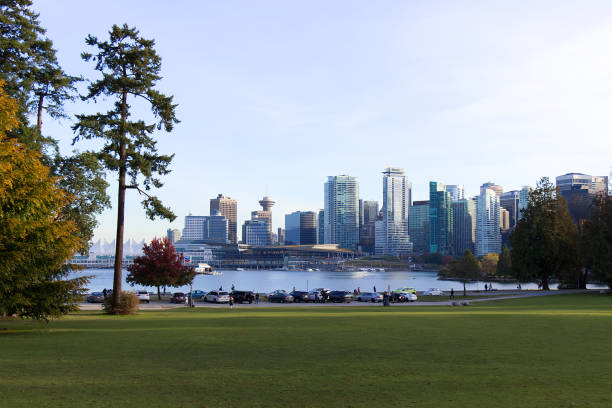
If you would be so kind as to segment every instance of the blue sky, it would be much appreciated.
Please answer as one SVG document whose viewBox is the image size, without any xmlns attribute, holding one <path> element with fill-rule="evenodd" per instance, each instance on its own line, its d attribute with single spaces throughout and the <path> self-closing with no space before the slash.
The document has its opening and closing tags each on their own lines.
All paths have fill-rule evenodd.
<svg viewBox="0 0 612 408">
<path fill-rule="evenodd" d="M 273 209 L 274 227 L 284 226 L 284 214 L 298 210 L 314 210 L 323 207 L 323 185 L 328 175 L 349 174 L 359 178 L 361 199 L 382 200 L 382 169 L 387 165 L 403 167 L 413 184 L 413 199 L 427 199 L 429 180 L 465 185 L 467 195 L 475 195 L 481 183 L 491 180 L 509 190 L 572 171 L 601 175 L 610 173 L 612 146 L 612 4 L 608 1 L 512 1 L 291 1 L 119 1 L 35 0 L 34 7 L 58 50 L 60 62 L 67 72 L 96 78 L 90 64 L 79 59 L 88 33 L 104 39 L 113 23 L 135 25 L 144 37 L 156 39 L 156 49 L 163 59 L 161 90 L 175 97 L 181 122 L 171 134 L 159 133 L 159 152 L 176 154 L 170 174 L 157 194 L 179 216 L 173 223 L 147 220 L 136 192 L 128 190 L 125 236 L 141 240 L 163 235 L 168 227 L 182 228 L 185 214 L 208 215 L 209 199 L 220 193 L 238 199 L 239 226 L 265 194 L 278 202 Z M 45 133 L 61 140 L 64 153 L 71 149 L 71 121 L 55 122 L 45 119 Z M 102 214 L 95 238 L 114 239 L 115 208 Z M 102 108 L 78 102 L 67 107 L 70 115 Z M 116 177 L 111 174 L 109 192 L 116 201 Z M 91 146 L 80 142 L 76 147 L 82 150 Z"/>
</svg>

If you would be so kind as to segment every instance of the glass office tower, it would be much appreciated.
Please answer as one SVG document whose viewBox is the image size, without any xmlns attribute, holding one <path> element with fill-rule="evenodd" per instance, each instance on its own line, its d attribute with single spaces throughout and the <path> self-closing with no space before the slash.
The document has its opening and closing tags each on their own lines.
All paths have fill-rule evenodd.
<svg viewBox="0 0 612 408">
<path fill-rule="evenodd" d="M 358 201 L 359 191 L 357 179 L 354 177 L 346 175 L 340 175 L 338 176 L 329 176 L 327 181 L 324 186 L 324 235 L 325 243 L 333 244 L 337 244 L 342 248 L 356 250 L 359 243 L 359 206 Z"/>
</svg>

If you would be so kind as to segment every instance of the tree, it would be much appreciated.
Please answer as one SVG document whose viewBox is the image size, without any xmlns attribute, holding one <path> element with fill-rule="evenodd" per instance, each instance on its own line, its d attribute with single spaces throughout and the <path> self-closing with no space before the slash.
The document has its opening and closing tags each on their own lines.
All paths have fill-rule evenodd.
<svg viewBox="0 0 612 408">
<path fill-rule="evenodd" d="M 489 253 L 482 257 L 481 262 L 480 260 L 482 271 L 486 277 L 492 277 L 496 273 L 499 260 L 499 254 L 495 253 Z"/>
<path fill-rule="evenodd" d="M 82 59 L 95 62 L 95 69 L 102 74 L 102 78 L 91 83 L 88 88 L 88 94 L 82 99 L 95 101 L 102 96 L 114 98 L 114 107 L 106 113 L 98 113 L 91 115 L 77 115 L 77 123 L 72 127 L 76 134 L 73 143 L 81 139 L 90 139 L 101 138 L 105 143 L 101 150 L 97 152 L 97 156 L 106 169 L 118 173 L 117 223 L 113 292 L 113 304 L 118 306 L 121 281 L 125 194 L 127 189 L 136 189 L 147 197 L 142 202 L 149 219 L 159 217 L 174 220 L 175 216 L 168 208 L 164 207 L 158 198 L 150 195 L 141 189 L 138 182 L 140 176 L 145 190 L 150 190 L 151 186 L 160 188 L 163 184 L 156 175 L 164 175 L 170 172 L 169 165 L 174 155 L 161 155 L 157 153 L 156 144 L 153 134 L 156 128 L 170 132 L 177 121 L 175 114 L 176 105 L 172 104 L 172 96 L 166 96 L 155 89 L 156 83 L 160 79 L 161 59 L 154 50 L 154 41 L 141 38 L 137 30 L 126 25 L 121 27 L 114 25 L 109 33 L 110 37 L 108 41 L 102 41 L 90 34 L 85 41 L 88 45 L 96 48 L 97 54 L 83 53 Z M 132 103 L 142 101 L 148 104 L 155 119 L 155 123 L 147 123 L 143 120 L 130 120 Z M 130 183 L 126 183 L 126 176 L 130 176 Z"/>
<path fill-rule="evenodd" d="M 129 272 L 126 281 L 132 285 L 137 284 L 148 286 L 153 286 L 157 288 L 158 299 L 161 300 L 160 287 L 165 286 L 177 287 L 190 284 L 195 276 L 195 273 L 192 268 L 183 266 L 183 255 L 176 252 L 174 247 L 169 239 L 166 237 L 162 239 L 153 239 L 150 245 L 145 245 L 143 249 L 143 255 L 134 259 L 134 263 L 127 268 Z"/>
<path fill-rule="evenodd" d="M 590 217 L 584 222 L 582 240 L 581 244 L 583 257 L 586 267 L 592 270 L 594 277 L 606 282 L 612 289 L 612 197 L 603 195 L 595 198 L 593 202 L 592 213 Z"/>
<path fill-rule="evenodd" d="M 511 257 L 510 251 L 506 245 L 504 245 L 497 264 L 496 273 L 499 276 L 510 276 L 512 272 L 512 268 Z"/>
<path fill-rule="evenodd" d="M 87 281 L 86 277 L 66 279 L 69 269 L 65 264 L 79 248 L 79 241 L 75 223 L 65 217 L 61 210 L 70 203 L 71 197 L 59 187 L 47 168 L 40 162 L 40 153 L 29 149 L 15 139 L 6 137 L 6 132 L 17 125 L 18 102 L 6 95 L 3 88 L 5 82 L 0 79 L 0 232 L 0 314 L 43 319 L 59 316 L 76 309 L 76 301 L 84 292 L 83 286 Z"/>
<path fill-rule="evenodd" d="M 578 236 L 576 227 L 572 221 L 565 201 L 545 176 L 537 184 L 536 188 L 529 193 L 527 209 L 523 210 L 523 217 L 517 224 L 510 237 L 511 245 L 511 261 L 513 274 L 520 281 L 540 280 L 544 290 L 549 290 L 549 280 L 554 277 L 567 281 L 576 281 L 579 273 L 578 242 Z"/>
<path fill-rule="evenodd" d="M 466 281 L 472 281 L 477 280 L 481 278 L 481 267 L 480 263 L 475 255 L 468 249 L 465 252 L 461 260 L 457 264 L 457 276 L 462 280 L 463 284 L 463 288 L 464 296 L 466 296 Z"/>
</svg>

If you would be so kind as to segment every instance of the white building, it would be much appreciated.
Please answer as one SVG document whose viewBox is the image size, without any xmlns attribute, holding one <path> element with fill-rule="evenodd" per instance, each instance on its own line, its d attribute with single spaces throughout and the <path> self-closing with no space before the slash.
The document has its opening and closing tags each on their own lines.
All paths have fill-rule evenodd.
<svg viewBox="0 0 612 408">
<path fill-rule="evenodd" d="M 403 169 L 391 167 L 387 167 L 383 173 L 383 204 L 382 211 L 383 215 L 382 224 L 383 231 L 381 237 L 377 232 L 375 238 L 375 246 L 377 254 L 397 256 L 406 255 L 412 252 L 412 245 L 409 235 L 409 208 L 411 204 L 411 183 L 406 177 Z M 383 238 L 383 242 L 379 242 L 379 238 Z"/>
<path fill-rule="evenodd" d="M 476 229 L 476 256 L 483 256 L 489 253 L 501 253 L 500 215 L 500 204 L 499 197 L 494 190 L 482 186 L 480 195 L 477 200 Z"/>
</svg>

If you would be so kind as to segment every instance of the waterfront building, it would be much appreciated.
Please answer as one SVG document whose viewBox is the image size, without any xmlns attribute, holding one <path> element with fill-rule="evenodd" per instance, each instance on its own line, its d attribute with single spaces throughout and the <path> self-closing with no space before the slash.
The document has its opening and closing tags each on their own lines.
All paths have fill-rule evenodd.
<svg viewBox="0 0 612 408">
<path fill-rule="evenodd" d="M 564 175 L 556 177 L 556 184 L 559 191 L 567 203 L 570 214 L 575 222 L 588 218 L 591 213 L 591 205 L 594 197 L 599 195 L 608 196 L 608 176 L 595 176 L 579 173 L 569 173 Z"/>
<path fill-rule="evenodd" d="M 429 202 L 430 224 L 430 253 L 440 253 L 445 255 L 450 254 L 451 250 L 452 222 L 451 205 L 450 194 L 447 192 L 444 184 L 437 182 L 430 182 L 430 198 Z"/>
<path fill-rule="evenodd" d="M 499 198 L 494 190 L 485 187 L 481 187 L 481 193 L 478 197 L 477 202 L 476 244 L 476 256 L 483 256 L 489 253 L 501 253 L 500 210 Z"/>
<path fill-rule="evenodd" d="M 391 167 L 386 167 L 383 173 L 383 203 L 382 212 L 383 214 L 382 225 L 383 230 L 381 236 L 377 235 L 375 244 L 376 248 L 376 253 L 382 255 L 402 256 L 411 253 L 413 248 L 409 235 L 409 209 L 411 202 L 411 189 L 412 185 L 405 175 L 404 169 Z"/>
<path fill-rule="evenodd" d="M 330 176 L 324 186 L 324 239 L 326 244 L 337 244 L 342 248 L 356 250 L 359 243 L 359 212 L 358 199 L 359 191 L 357 179 L 355 177 L 344 175 Z"/>
<path fill-rule="evenodd" d="M 181 237 L 181 241 L 192 241 L 196 240 L 213 243 L 228 243 L 228 222 L 226 218 L 217 211 L 216 210 L 212 216 L 197 216 L 189 215 L 185 217 L 185 225 Z"/>
<path fill-rule="evenodd" d="M 451 204 L 452 212 L 452 253 L 456 256 L 462 256 L 466 250 L 474 251 L 474 246 L 476 238 L 476 201 L 472 199 L 453 200 Z"/>
<path fill-rule="evenodd" d="M 285 214 L 285 245 L 300 245 L 300 218 L 301 212 L 297 211 L 290 214 Z"/>
<path fill-rule="evenodd" d="M 300 245 L 317 245 L 317 239 L 318 217 L 316 212 L 312 211 L 306 211 L 300 213 Z"/>
<path fill-rule="evenodd" d="M 281 245 L 285 245 L 285 231 L 283 228 L 279 227 L 277 231 L 278 243 Z"/>
<path fill-rule="evenodd" d="M 182 232 L 178 229 L 168 229 L 167 232 L 167 236 L 171 243 L 175 243 L 181 239 Z"/>
<path fill-rule="evenodd" d="M 253 246 L 267 246 L 272 245 L 272 235 L 270 232 L 270 230 L 268 218 L 256 218 L 252 218 L 245 228 L 246 232 L 246 244 Z"/>
<path fill-rule="evenodd" d="M 428 253 L 430 248 L 429 241 L 430 236 L 429 227 L 430 216 L 429 211 L 429 200 L 424 201 L 415 201 L 409 210 L 409 234 L 411 241 L 413 244 L 413 252 L 419 254 Z"/>
<path fill-rule="evenodd" d="M 503 192 L 503 187 L 495 184 L 495 183 L 488 181 L 490 182 L 483 183 L 481 186 L 481 190 L 484 188 L 493 190 L 498 197 L 500 197 Z"/>
<path fill-rule="evenodd" d="M 324 210 L 320 209 L 318 213 L 318 220 L 317 243 L 320 244 L 324 244 L 325 242 L 325 232 L 324 221 L 325 219 L 324 214 Z"/>
<path fill-rule="evenodd" d="M 217 198 L 210 199 L 210 214 L 212 215 L 215 211 L 219 211 L 222 215 L 226 217 L 228 224 L 228 239 L 230 243 L 237 244 L 237 201 L 228 197 L 223 196 L 222 194 L 218 194 Z"/>
<path fill-rule="evenodd" d="M 446 191 L 449 193 L 451 201 L 463 200 L 465 198 L 464 195 L 464 185 L 460 184 L 456 185 L 446 185 Z"/>
<path fill-rule="evenodd" d="M 359 232 L 359 242 L 360 250 L 365 253 L 371 254 L 375 253 L 375 221 L 373 222 L 366 223 L 360 227 Z"/>
</svg>

